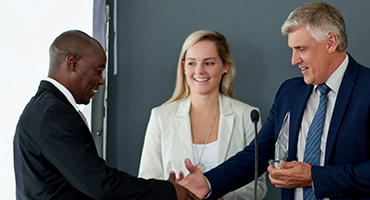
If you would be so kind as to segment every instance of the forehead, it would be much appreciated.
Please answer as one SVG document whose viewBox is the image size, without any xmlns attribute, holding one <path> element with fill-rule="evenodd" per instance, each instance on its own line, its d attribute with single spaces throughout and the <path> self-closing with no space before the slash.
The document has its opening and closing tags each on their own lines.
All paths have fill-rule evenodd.
<svg viewBox="0 0 370 200">
<path fill-rule="evenodd" d="M 301 27 L 296 29 L 288 34 L 288 46 L 292 48 L 302 46 L 306 46 L 312 43 L 313 42 L 317 42 L 311 35 L 307 30 L 305 26 L 301 26 Z"/>
<path fill-rule="evenodd" d="M 94 66 L 94 68 L 96 68 L 100 67 L 105 68 L 106 61 L 106 57 L 105 52 L 98 49 L 96 49 L 90 48 L 90 49 L 83 54 L 82 53 L 81 59 L 84 60 Z"/>
<path fill-rule="evenodd" d="M 203 40 L 198 42 L 197 42 L 190 46 L 186 54 L 186 57 L 190 57 L 209 56 L 218 56 L 218 53 L 217 48 L 215 42 L 214 42 L 207 40 Z"/>
</svg>

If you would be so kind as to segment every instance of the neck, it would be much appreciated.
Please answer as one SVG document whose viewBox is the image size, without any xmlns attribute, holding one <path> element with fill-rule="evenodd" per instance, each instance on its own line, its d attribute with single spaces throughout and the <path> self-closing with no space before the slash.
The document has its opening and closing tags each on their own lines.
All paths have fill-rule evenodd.
<svg viewBox="0 0 370 200">
<path fill-rule="evenodd" d="M 325 83 L 334 72 L 335 71 L 337 70 L 344 60 L 346 56 L 346 51 L 342 51 L 344 52 L 333 52 L 335 53 L 331 54 L 330 59 L 329 59 L 327 64 L 328 68 L 327 69 L 325 82 L 316 85 L 319 85 Z"/>
<path fill-rule="evenodd" d="M 207 95 L 190 95 L 191 101 L 191 108 L 190 112 L 195 112 L 200 114 L 204 114 L 206 115 L 215 112 L 219 105 L 219 101 L 218 97 L 219 93 L 217 92 L 218 93 Z"/>
<path fill-rule="evenodd" d="M 341 65 L 344 60 L 346 56 L 346 51 L 342 51 L 344 52 L 337 52 L 334 54 L 333 55 L 331 61 L 331 72 L 329 76 Z"/>
<path fill-rule="evenodd" d="M 346 56 L 346 51 L 342 51 L 344 52 L 339 52 L 334 55 L 333 56 L 332 62 L 335 69 L 337 69 L 341 64 L 344 60 Z"/>
</svg>

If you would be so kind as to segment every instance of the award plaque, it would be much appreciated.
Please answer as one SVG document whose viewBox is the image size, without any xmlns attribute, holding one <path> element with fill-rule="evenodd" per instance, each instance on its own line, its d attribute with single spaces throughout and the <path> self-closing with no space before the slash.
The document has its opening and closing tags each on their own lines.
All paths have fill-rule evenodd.
<svg viewBox="0 0 370 200">
<path fill-rule="evenodd" d="M 288 156 L 289 138 L 289 132 L 290 116 L 290 112 L 287 112 L 284 118 L 281 129 L 278 136 L 277 140 L 275 144 L 275 158 L 270 160 L 269 163 L 273 165 L 274 167 L 279 169 L 283 168 L 280 164 L 280 162 L 281 160 L 286 161 Z"/>
</svg>

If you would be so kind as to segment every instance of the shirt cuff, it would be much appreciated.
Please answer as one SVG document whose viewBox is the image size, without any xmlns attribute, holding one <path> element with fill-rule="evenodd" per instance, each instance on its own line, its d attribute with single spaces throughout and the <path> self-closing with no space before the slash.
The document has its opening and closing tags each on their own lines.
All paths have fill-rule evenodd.
<svg viewBox="0 0 370 200">
<path fill-rule="evenodd" d="M 207 181 L 209 187 L 211 191 L 202 199 L 206 199 L 205 200 L 207 199 L 211 196 L 212 192 L 211 184 L 210 183 L 208 179 L 206 178 L 208 177 L 205 177 Z"/>
</svg>

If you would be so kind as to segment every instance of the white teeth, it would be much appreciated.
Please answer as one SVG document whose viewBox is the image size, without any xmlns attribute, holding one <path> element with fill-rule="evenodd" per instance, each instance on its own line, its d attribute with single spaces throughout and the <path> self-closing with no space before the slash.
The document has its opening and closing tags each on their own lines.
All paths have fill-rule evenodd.
<svg viewBox="0 0 370 200">
<path fill-rule="evenodd" d="M 205 78 L 201 79 L 195 78 L 195 80 L 199 82 L 203 82 L 209 80 L 209 78 Z"/>
</svg>

